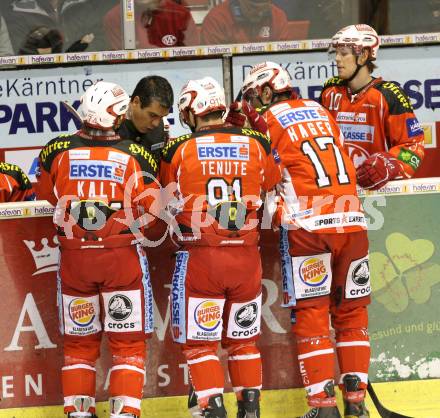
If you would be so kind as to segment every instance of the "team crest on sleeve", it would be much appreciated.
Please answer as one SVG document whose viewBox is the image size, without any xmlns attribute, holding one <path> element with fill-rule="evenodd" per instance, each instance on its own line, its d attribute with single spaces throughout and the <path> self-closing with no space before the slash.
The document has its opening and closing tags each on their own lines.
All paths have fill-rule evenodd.
<svg viewBox="0 0 440 418">
<path fill-rule="evenodd" d="M 420 124 L 416 118 L 408 118 L 406 121 L 407 133 L 409 138 L 415 137 L 423 134 L 423 129 Z"/>
</svg>

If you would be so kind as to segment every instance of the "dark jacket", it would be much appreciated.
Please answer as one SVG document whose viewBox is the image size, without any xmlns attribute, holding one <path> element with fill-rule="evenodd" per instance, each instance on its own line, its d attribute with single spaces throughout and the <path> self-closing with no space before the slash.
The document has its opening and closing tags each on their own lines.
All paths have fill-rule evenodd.
<svg viewBox="0 0 440 418">
<path fill-rule="evenodd" d="M 108 49 L 102 27 L 102 19 L 107 10 L 114 5 L 117 0 L 63 0 L 60 6 L 56 12 L 50 5 L 50 0 L 2 0 L 2 12 L 8 28 L 13 48 L 16 54 L 24 43 L 27 35 L 38 26 L 47 26 L 47 27 L 60 30 L 64 37 L 64 46 L 67 48 L 88 33 L 93 33 L 96 37 L 89 47 L 91 51 Z"/>
<path fill-rule="evenodd" d="M 155 155 L 160 156 L 161 154 L 161 149 L 163 148 L 166 137 L 163 121 L 161 121 L 160 125 L 155 129 L 150 132 L 144 134 L 139 132 L 134 125 L 131 120 L 126 119 L 121 125 L 118 130 L 118 134 L 124 139 L 130 139 L 140 143 L 141 144 Z"/>
</svg>

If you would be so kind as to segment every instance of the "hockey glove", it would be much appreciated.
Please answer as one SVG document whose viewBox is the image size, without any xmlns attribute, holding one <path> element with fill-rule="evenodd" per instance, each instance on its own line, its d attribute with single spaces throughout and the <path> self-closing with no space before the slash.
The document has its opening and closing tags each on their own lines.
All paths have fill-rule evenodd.
<svg viewBox="0 0 440 418">
<path fill-rule="evenodd" d="M 247 121 L 251 127 L 259 132 L 266 133 L 268 128 L 266 121 L 264 119 L 247 101 L 243 100 L 242 102 L 234 102 L 230 105 L 228 114 L 226 118 L 226 122 L 238 127 L 244 127 Z"/>
<path fill-rule="evenodd" d="M 401 166 L 395 157 L 385 151 L 380 153 L 376 153 L 372 155 L 367 159 L 366 159 L 362 165 L 358 167 L 356 175 L 357 175 L 357 181 L 360 186 L 365 189 L 377 190 L 384 186 L 385 184 L 399 176 L 401 173 Z"/>
</svg>

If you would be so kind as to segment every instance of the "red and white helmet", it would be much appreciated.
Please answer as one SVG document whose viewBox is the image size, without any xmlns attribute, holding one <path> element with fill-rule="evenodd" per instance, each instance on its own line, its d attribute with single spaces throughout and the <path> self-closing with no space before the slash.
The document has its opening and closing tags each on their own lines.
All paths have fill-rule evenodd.
<svg viewBox="0 0 440 418">
<path fill-rule="evenodd" d="M 332 52 L 338 47 L 343 46 L 351 47 L 355 55 L 360 55 L 363 49 L 366 48 L 370 50 L 369 56 L 370 60 L 376 60 L 380 43 L 380 39 L 376 31 L 371 26 L 364 24 L 359 24 L 357 25 L 351 25 L 343 28 L 334 35 L 332 39 L 329 51 Z"/>
<path fill-rule="evenodd" d="M 243 82 L 242 91 L 243 96 L 246 100 L 246 95 L 251 91 L 255 91 L 260 96 L 265 85 L 267 85 L 276 93 L 291 91 L 293 87 L 291 78 L 288 72 L 276 63 L 267 61 L 253 66 Z"/>
<path fill-rule="evenodd" d="M 188 113 L 191 112 L 196 116 L 202 116 L 217 111 L 226 111 L 226 105 L 224 90 L 216 80 L 209 76 L 196 80 L 190 80 L 181 90 L 178 100 L 178 108 L 184 122 L 188 125 Z"/>
<path fill-rule="evenodd" d="M 130 98 L 123 88 L 116 84 L 109 82 L 99 81 L 88 88 L 81 98 L 79 112 L 84 124 L 89 127 L 100 130 L 113 130 L 117 118 L 125 114 L 127 110 Z"/>
</svg>

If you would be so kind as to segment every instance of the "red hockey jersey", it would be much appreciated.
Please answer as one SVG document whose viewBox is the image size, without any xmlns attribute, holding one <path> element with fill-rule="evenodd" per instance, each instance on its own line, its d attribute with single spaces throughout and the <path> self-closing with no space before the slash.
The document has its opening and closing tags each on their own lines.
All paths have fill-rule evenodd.
<svg viewBox="0 0 440 418">
<path fill-rule="evenodd" d="M 344 80 L 334 76 L 326 82 L 320 97 L 320 101 L 332 114 L 344 135 L 346 149 L 355 166 L 359 166 L 372 154 L 385 151 L 391 154 L 398 159 L 405 177 L 411 177 L 421 164 L 424 154 L 424 133 L 414 113 L 409 99 L 400 87 L 394 83 L 375 78 L 357 94 L 352 93 Z"/>
<path fill-rule="evenodd" d="M 309 100 L 285 100 L 269 107 L 264 114 L 275 154 L 280 158 L 283 177 L 280 189 L 284 211 L 281 223 L 294 225 L 318 233 L 353 232 L 366 229 L 366 222 L 356 190 L 355 168 L 343 149 L 343 139 L 340 130 L 328 111 L 315 101 Z"/>
<path fill-rule="evenodd" d="M 35 200 L 35 194 L 32 188 L 32 185 L 29 179 L 20 167 L 14 164 L 4 162 L 0 162 L 0 203 L 7 202 L 26 201 Z"/>
</svg>

